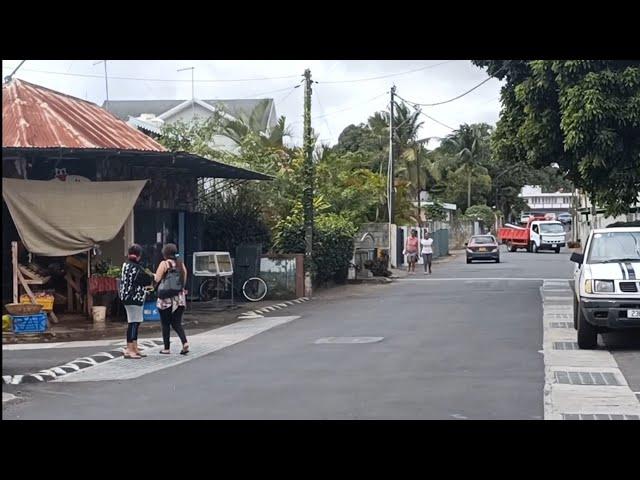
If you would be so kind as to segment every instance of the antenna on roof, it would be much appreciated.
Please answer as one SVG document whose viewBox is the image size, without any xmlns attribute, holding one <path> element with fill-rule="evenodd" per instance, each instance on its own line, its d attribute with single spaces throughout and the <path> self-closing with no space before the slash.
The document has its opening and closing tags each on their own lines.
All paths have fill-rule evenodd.
<svg viewBox="0 0 640 480">
<path fill-rule="evenodd" d="M 93 64 L 94 66 L 100 64 L 100 63 L 104 63 L 104 67 L 105 81 L 106 97 L 105 108 L 108 112 L 109 102 L 108 84 L 107 67 L 107 60 L 103 60 L 96 62 Z"/>
<path fill-rule="evenodd" d="M 193 116 L 195 119 L 195 105 L 194 84 L 194 73 L 195 67 L 188 67 L 186 68 L 178 69 L 177 72 L 185 71 L 187 70 L 191 70 L 192 90 L 192 106 Z"/>
<path fill-rule="evenodd" d="M 18 66 L 16 67 L 12 73 L 4 78 L 6 84 L 12 80 L 12 78 L 18 70 L 26 61 L 27 60 L 22 60 Z"/>
</svg>

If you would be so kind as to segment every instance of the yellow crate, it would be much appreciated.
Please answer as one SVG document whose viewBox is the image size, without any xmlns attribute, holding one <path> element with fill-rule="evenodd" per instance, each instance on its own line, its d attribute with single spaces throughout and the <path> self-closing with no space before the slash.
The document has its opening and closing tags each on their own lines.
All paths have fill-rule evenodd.
<svg viewBox="0 0 640 480">
<path fill-rule="evenodd" d="M 47 295 L 45 296 L 36 296 L 35 298 L 37 304 L 42 305 L 43 311 L 52 311 L 54 304 L 54 295 Z M 20 296 L 20 303 L 31 303 L 29 296 L 25 294 Z"/>
</svg>

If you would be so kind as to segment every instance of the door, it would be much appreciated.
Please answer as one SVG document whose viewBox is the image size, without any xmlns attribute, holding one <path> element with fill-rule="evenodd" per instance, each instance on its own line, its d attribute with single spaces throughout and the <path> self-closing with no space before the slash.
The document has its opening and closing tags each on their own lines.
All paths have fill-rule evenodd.
<svg viewBox="0 0 640 480">
<path fill-rule="evenodd" d="M 534 223 L 531 227 L 530 240 L 535 243 L 537 247 L 539 247 L 541 242 L 540 235 L 539 225 L 535 224 Z"/>
</svg>

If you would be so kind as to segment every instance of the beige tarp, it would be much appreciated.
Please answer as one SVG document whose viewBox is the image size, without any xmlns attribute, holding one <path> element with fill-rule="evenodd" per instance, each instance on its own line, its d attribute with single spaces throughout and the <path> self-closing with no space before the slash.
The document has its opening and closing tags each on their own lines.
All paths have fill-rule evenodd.
<svg viewBox="0 0 640 480">
<path fill-rule="evenodd" d="M 43 181 L 12 179 L 2 178 L 2 193 L 22 241 L 29 252 L 45 256 L 67 256 L 86 251 L 95 245 L 112 240 L 123 226 L 135 203 L 146 181 L 94 182 L 81 182 Z"/>
</svg>

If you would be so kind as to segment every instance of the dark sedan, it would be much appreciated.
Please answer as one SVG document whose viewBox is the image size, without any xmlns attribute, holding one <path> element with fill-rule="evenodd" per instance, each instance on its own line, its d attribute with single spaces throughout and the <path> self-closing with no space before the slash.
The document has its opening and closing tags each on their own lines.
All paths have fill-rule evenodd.
<svg viewBox="0 0 640 480">
<path fill-rule="evenodd" d="M 492 260 L 499 264 L 500 260 L 499 246 L 497 240 L 491 235 L 477 235 L 472 237 L 466 245 L 466 260 L 468 264 L 475 260 Z"/>
</svg>

